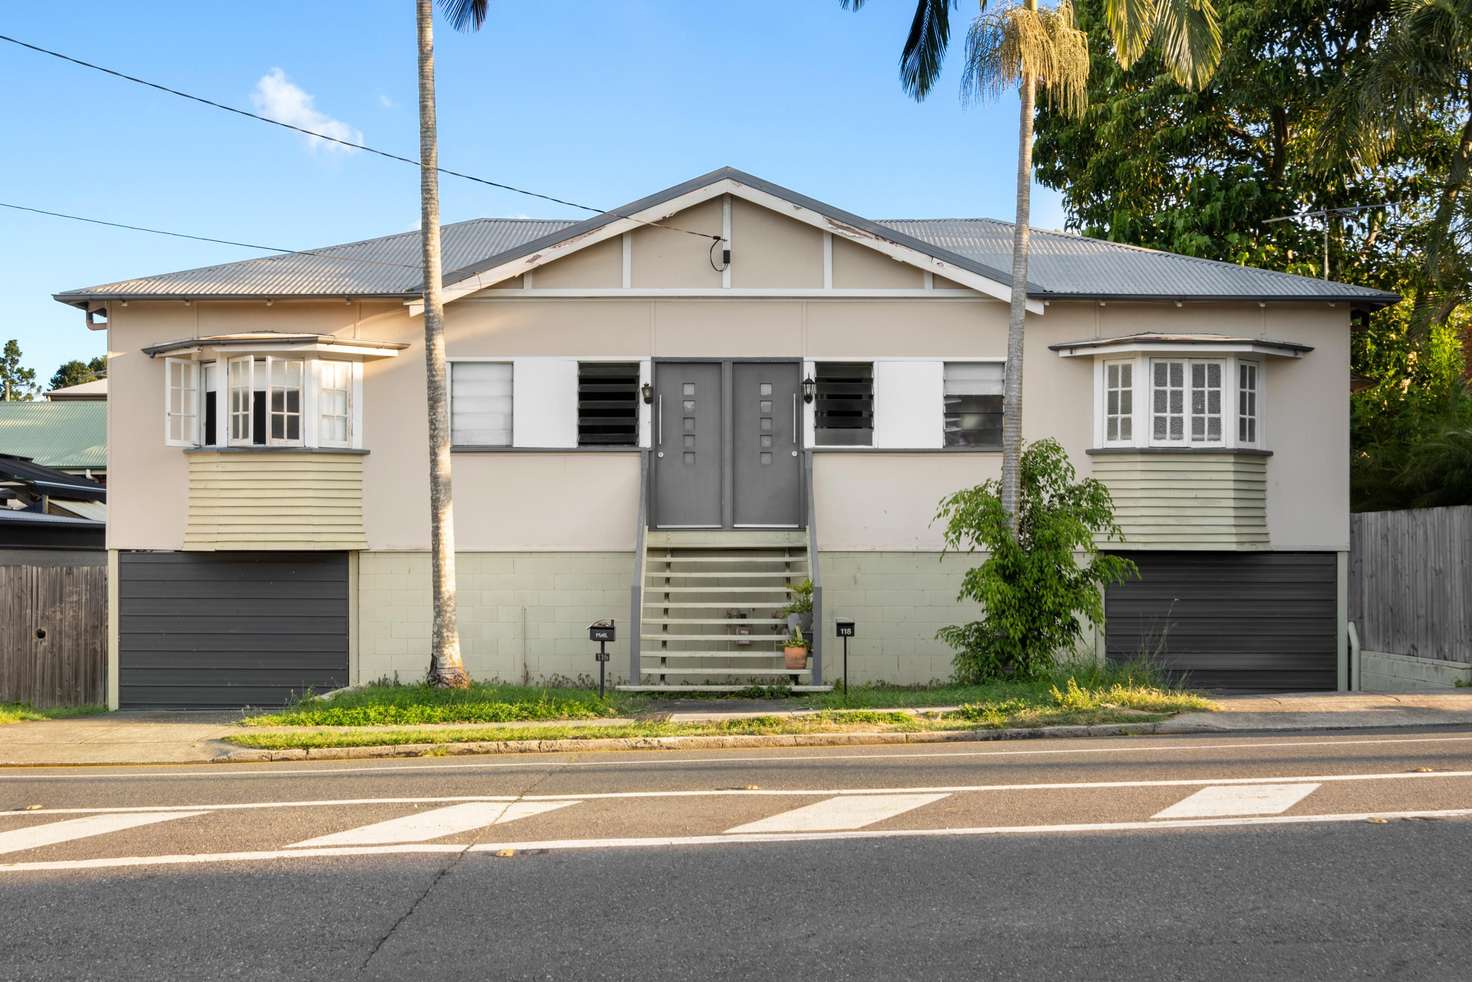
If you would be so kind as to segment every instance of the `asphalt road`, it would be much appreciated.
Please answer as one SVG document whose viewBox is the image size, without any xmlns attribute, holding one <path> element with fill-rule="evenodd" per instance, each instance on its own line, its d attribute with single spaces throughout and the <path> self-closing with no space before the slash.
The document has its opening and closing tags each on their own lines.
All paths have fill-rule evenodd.
<svg viewBox="0 0 1472 982">
<path fill-rule="evenodd" d="M 0 770 L 0 979 L 792 979 L 1472 979 L 1465 938 L 1472 919 L 1472 732 L 1435 731 L 1382 734 L 1151 738 L 928 746 L 275 764 L 138 769 Z"/>
</svg>

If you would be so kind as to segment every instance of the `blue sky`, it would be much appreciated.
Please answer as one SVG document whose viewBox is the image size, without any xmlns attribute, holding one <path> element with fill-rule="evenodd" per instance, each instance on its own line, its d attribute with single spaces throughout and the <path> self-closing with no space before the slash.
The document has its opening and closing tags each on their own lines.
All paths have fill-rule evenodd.
<svg viewBox="0 0 1472 982">
<path fill-rule="evenodd" d="M 601 207 L 612 207 L 722 165 L 736 166 L 868 217 L 1011 216 L 1016 145 L 1016 100 L 964 109 L 958 97 L 958 58 L 927 103 L 916 104 L 900 92 L 895 67 L 913 0 L 872 0 L 856 15 L 832 0 L 751 0 L 733 5 L 670 0 L 600 3 L 559 0 L 493 0 L 491 20 L 479 34 L 457 34 L 441 21 L 437 37 L 441 164 Z M 129 223 L 291 248 L 306 248 L 406 230 L 418 224 L 416 169 L 359 152 L 326 149 L 303 138 L 0 43 L 0 109 L 9 135 L 0 159 L 0 200 Z M 293 117 L 407 156 L 417 156 L 414 17 L 412 0 L 359 0 L 349 3 L 260 0 L 247 4 L 81 2 L 6 6 L 0 32 L 224 102 Z M 103 337 L 84 330 L 81 313 L 49 299 L 58 290 L 258 255 L 251 251 L 105 229 L 0 209 L 0 340 L 15 337 L 42 381 L 64 360 L 103 353 Z M 446 222 L 487 215 L 581 217 L 582 213 L 446 177 L 441 208 Z M 1034 225 L 1060 227 L 1064 218 L 1056 193 L 1035 188 Z"/>
</svg>

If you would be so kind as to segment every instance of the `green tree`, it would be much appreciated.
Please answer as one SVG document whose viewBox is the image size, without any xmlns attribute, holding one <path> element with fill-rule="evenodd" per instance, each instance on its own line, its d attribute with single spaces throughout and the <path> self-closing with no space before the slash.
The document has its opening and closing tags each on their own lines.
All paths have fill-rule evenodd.
<svg viewBox="0 0 1472 982">
<path fill-rule="evenodd" d="M 422 257 L 424 274 L 423 294 L 430 477 L 431 548 L 433 614 L 429 681 L 436 686 L 468 687 L 470 681 L 461 654 L 456 615 L 456 585 L 449 417 L 447 400 L 440 214 L 438 187 L 438 165 L 432 0 L 416 0 L 418 51 L 418 101 L 420 128 Z M 489 0 L 440 0 L 440 6 L 454 27 L 461 30 L 479 30 L 489 13 Z"/>
<path fill-rule="evenodd" d="M 1061 0 L 1053 9 L 1040 8 L 1036 0 L 997 4 L 993 9 L 983 0 L 968 32 L 962 83 L 963 98 L 994 98 L 1016 86 L 1020 98 L 1019 131 L 1003 425 L 1003 448 L 1000 488 L 1001 506 L 1016 527 L 1020 489 L 1023 360 L 1035 104 L 1039 86 L 1055 112 L 1076 117 L 1084 110 L 1089 62 L 1088 38 L 1075 25 L 1071 0 Z M 1199 88 L 1207 84 L 1220 58 L 1220 34 L 1211 0 L 1106 0 L 1107 28 L 1118 62 L 1128 67 L 1152 49 L 1178 83 Z M 915 99 L 924 100 L 938 78 L 950 40 L 950 13 L 957 0 L 919 0 L 900 57 L 900 85 Z M 859 10 L 865 0 L 840 0 L 844 7 Z"/>
<path fill-rule="evenodd" d="M 0 401 L 31 401 L 36 391 L 36 371 L 21 364 L 22 353 L 17 339 L 7 340 L 0 355 Z"/>
<path fill-rule="evenodd" d="M 1057 655 L 1075 650 L 1083 639 L 1086 622 L 1104 624 L 1103 588 L 1137 574 L 1133 563 L 1123 557 L 1099 552 L 1099 540 L 1121 539 L 1107 486 L 1094 478 L 1079 480 L 1066 452 L 1055 440 L 1042 440 L 1027 445 L 1021 459 L 1021 484 L 1016 535 L 1012 535 L 995 480 L 950 495 L 940 503 L 935 521 L 943 521 L 946 551 L 986 552 L 986 561 L 964 573 L 958 599 L 982 605 L 981 620 L 942 628 L 936 636 L 954 648 L 957 681 L 973 684 L 1004 678 L 1037 678 L 1047 673 Z"/>
<path fill-rule="evenodd" d="M 51 377 L 48 388 L 52 390 L 94 381 L 106 376 L 106 357 L 99 356 L 86 361 L 75 359 L 63 363 Z"/>
</svg>

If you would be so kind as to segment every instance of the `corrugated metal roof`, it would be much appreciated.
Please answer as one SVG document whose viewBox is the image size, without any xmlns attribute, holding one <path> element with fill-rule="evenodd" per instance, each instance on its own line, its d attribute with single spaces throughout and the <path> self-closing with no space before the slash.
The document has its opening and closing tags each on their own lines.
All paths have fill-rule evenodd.
<svg viewBox="0 0 1472 982">
<path fill-rule="evenodd" d="M 1398 299 L 1392 294 L 1369 288 L 1158 251 L 1130 245 L 1033 228 L 1030 241 L 1028 275 L 1042 298 L 1291 299 L 1361 300 L 1384 303 Z M 990 219 L 892 219 L 879 223 L 987 265 L 1010 268 L 1013 224 Z"/>
<path fill-rule="evenodd" d="M 21 457 L 7 454 L 0 454 L 0 481 L 33 487 L 40 493 L 67 499 L 86 501 L 106 501 L 106 491 L 102 485 L 95 481 L 58 470 Z"/>
<path fill-rule="evenodd" d="M 71 400 L 54 402 L 0 402 L 0 453 L 28 458 L 43 466 L 64 470 L 105 470 L 107 464 L 106 401 Z"/>
<path fill-rule="evenodd" d="M 477 219 L 443 227 L 445 281 L 448 285 L 577 234 L 581 234 L 718 181 L 734 180 L 846 224 L 934 256 L 1005 285 L 1010 282 L 1012 224 L 989 219 L 901 219 L 873 222 L 732 168 L 723 168 L 587 220 Z M 1377 290 L 1178 255 L 1061 233 L 1034 229 L 1029 262 L 1029 295 L 1039 299 L 1228 299 L 1339 300 L 1378 304 L 1395 302 L 1395 295 Z M 123 281 L 56 294 L 64 302 L 120 298 L 346 297 L 355 296 L 408 297 L 420 289 L 418 230 L 336 246 Z"/>
</svg>

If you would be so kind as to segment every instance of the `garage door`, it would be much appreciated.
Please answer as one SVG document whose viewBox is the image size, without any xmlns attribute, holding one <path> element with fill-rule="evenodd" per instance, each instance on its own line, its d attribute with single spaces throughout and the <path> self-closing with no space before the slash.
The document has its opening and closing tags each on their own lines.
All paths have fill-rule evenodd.
<svg viewBox="0 0 1472 982">
<path fill-rule="evenodd" d="M 1110 661 L 1125 661 L 1145 653 L 1159 658 L 1169 672 L 1197 687 L 1267 691 L 1335 689 L 1337 682 L 1336 554 L 1330 553 L 1259 553 L 1140 552 L 1127 554 L 1139 567 L 1140 579 L 1109 588 L 1106 595 L 1106 644 Z"/>
<path fill-rule="evenodd" d="M 119 555 L 119 681 L 122 707 L 227 707 L 280 705 L 308 689 L 321 692 L 346 684 L 348 664 L 348 562 L 346 553 L 257 554 L 123 553 Z"/>
</svg>

